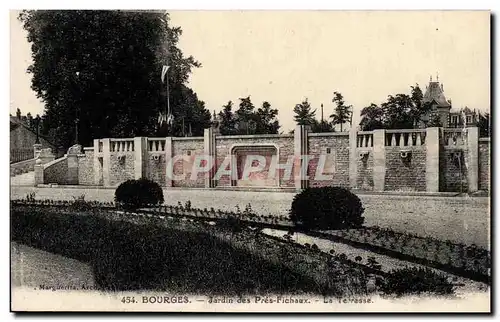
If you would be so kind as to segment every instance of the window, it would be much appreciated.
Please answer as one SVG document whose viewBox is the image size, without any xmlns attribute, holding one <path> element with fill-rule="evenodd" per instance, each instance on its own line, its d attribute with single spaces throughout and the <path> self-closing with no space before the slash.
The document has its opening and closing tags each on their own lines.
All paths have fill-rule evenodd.
<svg viewBox="0 0 500 322">
<path fill-rule="evenodd" d="M 454 124 L 458 124 L 459 122 L 459 116 L 457 115 L 453 115 L 451 118 L 451 123 Z"/>
<path fill-rule="evenodd" d="M 187 156 L 191 156 L 191 150 L 186 150 L 186 154 Z"/>
<path fill-rule="evenodd" d="M 326 154 L 331 154 L 331 148 L 326 148 Z"/>
<path fill-rule="evenodd" d="M 467 124 L 472 123 L 472 115 L 468 115 L 467 114 L 466 119 Z"/>
</svg>

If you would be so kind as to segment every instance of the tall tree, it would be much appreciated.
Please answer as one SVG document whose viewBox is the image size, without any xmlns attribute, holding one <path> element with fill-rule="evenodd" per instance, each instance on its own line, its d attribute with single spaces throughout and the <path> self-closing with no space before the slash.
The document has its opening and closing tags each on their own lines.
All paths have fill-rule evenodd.
<svg viewBox="0 0 500 322">
<path fill-rule="evenodd" d="M 361 112 L 361 120 L 359 125 L 362 131 L 371 131 L 377 129 L 384 129 L 384 110 L 372 102 L 369 106 L 363 108 Z"/>
<path fill-rule="evenodd" d="M 219 129 L 222 135 L 232 135 L 237 133 L 236 126 L 236 118 L 232 110 L 233 102 L 229 100 L 227 104 L 223 106 L 223 110 L 219 113 L 219 120 L 220 122 Z"/>
<path fill-rule="evenodd" d="M 312 109 L 306 97 L 306 99 L 301 103 L 296 105 L 293 110 L 295 114 L 294 119 L 297 125 L 311 125 L 311 126 L 316 122 L 315 118 L 316 110 L 312 110 Z"/>
<path fill-rule="evenodd" d="M 34 127 L 33 117 L 31 113 L 29 111 L 26 116 L 26 120 L 27 120 L 26 122 L 29 128 L 33 129 Z"/>
<path fill-rule="evenodd" d="M 254 106 L 251 100 L 250 96 L 242 98 L 240 98 L 239 108 L 236 112 L 237 117 L 239 121 L 249 121 L 254 118 L 253 117 L 254 111 Z"/>
<path fill-rule="evenodd" d="M 334 96 L 332 100 L 332 101 L 336 106 L 334 110 L 334 113 L 330 115 L 330 119 L 331 117 L 333 125 L 340 124 L 340 131 L 343 131 L 343 125 L 351 120 L 352 109 L 352 105 L 345 105 L 345 102 L 343 97 L 341 93 L 337 92 L 334 92 Z"/>
<path fill-rule="evenodd" d="M 384 127 L 387 129 L 408 129 L 413 128 L 414 124 L 414 119 L 411 112 L 413 107 L 413 103 L 410 96 L 406 94 L 398 94 L 394 96 L 389 95 L 388 100 L 380 105 L 384 111 L 384 120 L 385 122 Z"/>
<path fill-rule="evenodd" d="M 193 57 L 185 57 L 177 46 L 182 29 L 170 26 L 168 14 L 151 11 L 119 11 L 61 10 L 53 11 L 38 10 L 21 12 L 20 18 L 31 42 L 33 63 L 27 71 L 33 75 L 32 88 L 45 104 L 45 120 L 50 120 L 50 128 L 54 128 L 59 145 L 69 147 L 75 140 L 75 126 L 79 126 L 79 143 L 89 145 L 93 138 L 156 135 L 158 114 L 166 108 L 165 95 L 165 83 L 161 83 L 160 74 L 162 65 L 170 65 L 167 75 L 169 86 L 169 95 L 174 116 L 174 129 L 179 127 L 182 119 L 175 116 L 180 114 L 180 110 L 187 107 L 178 103 L 186 90 L 184 84 L 193 68 L 201 66 Z M 193 101 L 189 108 L 202 107 L 202 103 Z"/>
<path fill-rule="evenodd" d="M 410 108 L 409 115 L 410 119 L 412 119 L 414 129 L 417 128 L 425 115 L 430 115 L 431 109 L 431 105 L 429 102 L 425 103 L 423 101 L 423 94 L 418 84 L 414 85 L 416 86 L 411 86 L 411 93 L 410 95 L 412 104 Z"/>
<path fill-rule="evenodd" d="M 262 107 L 258 108 L 256 114 L 257 118 L 256 131 L 257 134 L 278 134 L 279 129 L 280 127 L 278 119 L 277 120 L 278 110 L 276 109 L 272 109 L 270 103 L 264 100 Z"/>
<path fill-rule="evenodd" d="M 246 97 L 240 99 L 239 107 L 236 113 L 236 127 L 238 134 L 244 135 L 247 134 L 256 134 L 258 120 L 258 116 L 255 112 L 255 108 L 251 100 L 250 96 Z"/>
<path fill-rule="evenodd" d="M 403 94 L 389 95 L 387 100 L 383 103 L 379 107 L 373 103 L 369 106 L 365 107 L 361 112 L 361 117 L 360 126 L 362 130 L 370 130 L 383 128 L 388 129 L 394 129 L 413 128 L 420 127 L 424 116 L 430 116 L 431 106 L 429 103 L 423 103 L 423 95 L 418 83 L 414 86 L 412 86 L 410 94 Z"/>
<path fill-rule="evenodd" d="M 479 133 L 480 137 L 489 137 L 491 136 L 490 127 L 490 114 L 488 113 L 484 113 L 479 112 L 478 115 L 477 127 L 479 128 Z"/>
</svg>

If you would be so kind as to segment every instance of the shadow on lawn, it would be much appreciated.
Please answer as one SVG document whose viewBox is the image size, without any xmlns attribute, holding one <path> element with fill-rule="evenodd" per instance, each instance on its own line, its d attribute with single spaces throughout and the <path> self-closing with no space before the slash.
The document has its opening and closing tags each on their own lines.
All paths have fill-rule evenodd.
<svg viewBox="0 0 500 322">
<path fill-rule="evenodd" d="M 90 215 L 65 215 L 35 211 L 29 213 L 13 211 L 11 218 L 12 240 L 37 248 L 87 262 L 92 265 L 97 285 L 100 289 L 110 291 L 141 290 L 152 290 L 213 295 L 222 295 L 278 293 L 293 293 L 340 294 L 339 290 L 324 290 L 309 278 L 294 272 L 281 265 L 276 265 L 258 258 L 206 233 L 176 230 L 152 225 L 142 226 L 123 221 L 111 221 Z"/>
</svg>

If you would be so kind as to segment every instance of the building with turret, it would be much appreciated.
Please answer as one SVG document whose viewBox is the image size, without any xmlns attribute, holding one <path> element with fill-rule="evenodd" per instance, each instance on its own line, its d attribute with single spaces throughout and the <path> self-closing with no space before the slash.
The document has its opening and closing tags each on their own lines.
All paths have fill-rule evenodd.
<svg viewBox="0 0 500 322">
<path fill-rule="evenodd" d="M 422 117 L 422 122 L 421 126 L 425 127 L 433 115 L 438 115 L 441 124 L 445 127 L 464 127 L 465 122 L 466 127 L 475 126 L 478 119 L 478 112 L 467 107 L 459 109 L 453 109 L 451 99 L 446 99 L 444 92 L 444 85 L 440 82 L 438 77 L 434 82 L 431 75 L 429 83 L 426 87 L 425 93 L 423 97 L 423 104 L 430 104 L 431 110 L 426 116 Z"/>
</svg>

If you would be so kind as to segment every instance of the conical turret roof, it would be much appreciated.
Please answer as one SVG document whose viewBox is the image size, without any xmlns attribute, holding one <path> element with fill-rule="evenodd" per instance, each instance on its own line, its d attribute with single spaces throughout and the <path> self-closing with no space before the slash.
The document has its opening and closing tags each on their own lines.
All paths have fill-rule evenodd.
<svg viewBox="0 0 500 322">
<path fill-rule="evenodd" d="M 437 81 L 432 81 L 432 79 L 431 79 L 423 97 L 423 102 L 426 103 L 430 103 L 435 104 L 439 107 L 451 107 L 451 106 L 450 102 L 446 99 L 442 85 Z"/>
</svg>

